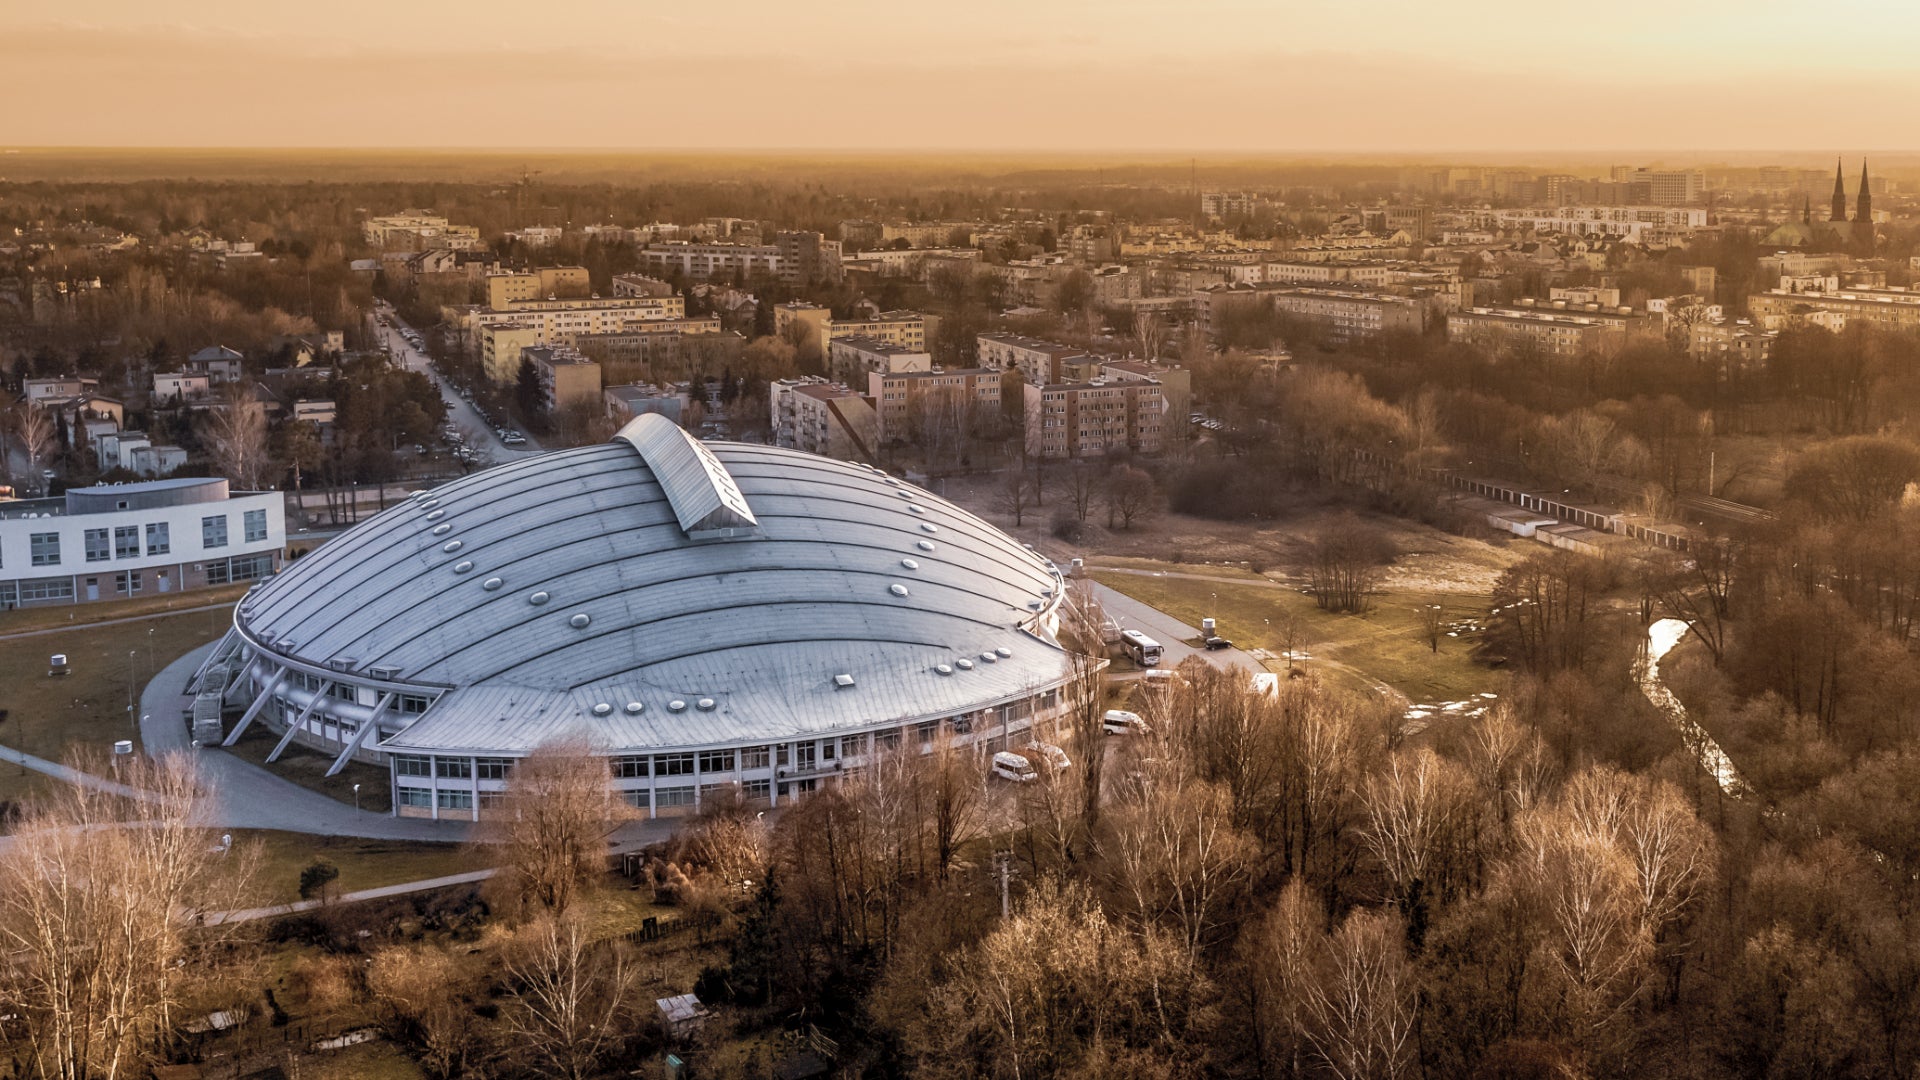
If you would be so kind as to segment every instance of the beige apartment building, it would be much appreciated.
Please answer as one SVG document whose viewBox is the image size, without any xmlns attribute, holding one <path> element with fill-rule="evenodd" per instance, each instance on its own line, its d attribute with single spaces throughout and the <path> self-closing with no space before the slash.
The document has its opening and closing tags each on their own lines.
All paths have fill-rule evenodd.
<svg viewBox="0 0 1920 1080">
<path fill-rule="evenodd" d="M 543 405 L 549 412 L 578 403 L 598 407 L 601 403 L 602 380 L 599 365 L 566 345 L 528 347 L 522 351 L 522 360 L 532 364 L 539 381 Z"/>
<path fill-rule="evenodd" d="M 943 418 L 957 424 L 971 423 L 979 410 L 999 410 L 1002 399 L 1002 373 L 985 368 L 891 372 L 871 371 L 867 376 L 867 395 L 876 412 L 876 437 L 878 445 L 913 442 L 923 425 Z"/>
<path fill-rule="evenodd" d="M 873 461 L 878 418 L 871 402 L 857 390 L 816 378 L 776 380 L 770 386 L 769 404 L 775 444 L 842 460 Z"/>
<path fill-rule="evenodd" d="M 1523 352 L 1551 358 L 1566 358 L 1589 354 L 1605 354 L 1617 351 L 1627 340 L 1624 323 L 1604 320 L 1590 313 L 1545 309 L 1512 309 L 1476 308 L 1450 313 L 1447 322 L 1448 340 L 1478 346 L 1502 356 Z"/>
<path fill-rule="evenodd" d="M 1018 370 L 1029 385 L 1041 385 L 1066 381 L 1069 367 L 1075 363 L 1096 359 L 1086 350 L 1040 339 L 1008 334 L 982 334 L 976 336 L 976 362 L 982 367 L 1003 371 Z"/>
<path fill-rule="evenodd" d="M 850 386 L 864 386 L 870 373 L 883 373 L 927 372 L 932 368 L 932 356 L 925 351 L 865 337 L 836 337 L 829 343 L 828 372 L 831 377 Z"/>
<path fill-rule="evenodd" d="M 1121 449 L 1141 454 L 1155 454 L 1163 450 L 1166 403 L 1159 383 L 1096 379 L 1088 382 L 1045 385 L 1030 384 L 1024 387 L 1027 453 L 1046 458 L 1099 457 Z"/>
<path fill-rule="evenodd" d="M 1256 288 L 1219 287 L 1201 294 L 1202 302 L 1195 305 L 1199 331 L 1214 335 L 1222 314 L 1231 305 L 1268 303 L 1276 310 L 1302 321 L 1338 341 L 1366 340 L 1390 332 L 1421 333 L 1426 329 L 1429 306 L 1423 299 L 1353 290 L 1277 286 Z"/>
<path fill-rule="evenodd" d="M 504 311 L 517 302 L 547 299 L 587 298 L 591 291 L 589 273 L 583 266 L 559 266 L 523 272 L 499 272 L 486 275 L 487 305 L 491 310 Z"/>
<path fill-rule="evenodd" d="M 398 214 L 373 217 L 363 224 L 363 236 L 368 244 L 390 251 L 419 251 L 431 249 L 474 250 L 480 246 L 479 229 L 475 226 L 451 225 L 446 217 L 427 211 L 409 209 Z"/>
<path fill-rule="evenodd" d="M 775 333 L 785 338 L 789 326 L 800 324 L 807 328 L 804 342 L 810 342 L 826 354 L 831 341 L 844 337 L 863 337 L 915 350 L 925 350 L 929 332 L 927 317 L 917 312 L 901 310 L 884 312 L 872 318 L 835 320 L 827 307 L 803 302 L 792 302 L 774 306 Z"/>
<path fill-rule="evenodd" d="M 1806 322 L 1835 328 L 1857 322 L 1882 330 L 1905 331 L 1920 329 L 1920 292 L 1898 289 L 1843 288 L 1837 291 L 1821 293 L 1791 293 L 1775 290 L 1749 296 L 1749 309 L 1754 319 L 1767 329 L 1779 329 L 1797 322 Z"/>
</svg>

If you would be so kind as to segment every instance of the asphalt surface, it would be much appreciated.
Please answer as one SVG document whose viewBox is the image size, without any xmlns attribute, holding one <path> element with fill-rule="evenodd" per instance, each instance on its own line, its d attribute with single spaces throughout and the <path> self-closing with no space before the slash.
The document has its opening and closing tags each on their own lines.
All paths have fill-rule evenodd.
<svg viewBox="0 0 1920 1080">
<path fill-rule="evenodd" d="M 476 441 L 476 448 L 486 454 L 490 463 L 500 463 L 543 453 L 531 440 L 522 447 L 510 448 L 500 441 L 494 426 L 485 419 L 474 405 L 462 398 L 455 387 L 436 369 L 427 355 L 413 347 L 402 335 L 401 330 L 408 327 L 391 309 L 381 309 L 392 325 L 383 328 L 375 322 L 374 329 L 400 366 L 426 375 L 434 381 L 448 407 L 448 419 Z"/>
<path fill-rule="evenodd" d="M 1173 669 L 1189 657 L 1197 655 L 1216 666 L 1238 667 L 1253 673 L 1261 673 L 1267 670 L 1255 657 L 1237 648 L 1211 651 L 1185 644 L 1186 640 L 1202 637 L 1200 630 L 1148 605 L 1090 579 L 1083 579 L 1081 584 L 1088 586 L 1108 617 L 1123 630 L 1139 630 L 1161 643 L 1163 651 L 1161 668 Z"/>
</svg>

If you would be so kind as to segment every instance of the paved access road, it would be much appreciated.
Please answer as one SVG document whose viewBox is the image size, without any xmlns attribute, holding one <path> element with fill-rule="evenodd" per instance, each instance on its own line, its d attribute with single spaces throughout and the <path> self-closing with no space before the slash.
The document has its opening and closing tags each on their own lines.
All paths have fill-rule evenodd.
<svg viewBox="0 0 1920 1080">
<path fill-rule="evenodd" d="M 412 347 L 400 333 L 406 326 L 390 308 L 380 308 L 380 312 L 386 316 L 392 325 L 384 328 L 374 321 L 374 329 L 400 366 L 426 375 L 435 381 L 448 408 L 448 419 L 478 441 L 477 448 L 487 454 L 491 463 L 500 463 L 544 452 L 530 441 L 526 446 L 510 448 L 500 441 L 494 426 L 483 417 L 474 405 L 461 397 L 456 389 L 435 367 L 425 353 Z"/>
</svg>

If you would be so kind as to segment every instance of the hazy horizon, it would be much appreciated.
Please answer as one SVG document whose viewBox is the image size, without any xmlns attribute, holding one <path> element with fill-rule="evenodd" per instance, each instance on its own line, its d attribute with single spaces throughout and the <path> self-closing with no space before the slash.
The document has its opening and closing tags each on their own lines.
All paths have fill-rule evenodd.
<svg viewBox="0 0 1920 1080">
<path fill-rule="evenodd" d="M 1775 0 L 1707 0 L 1684 6 L 1624 0 L 1601 16 L 1500 0 L 1437 8 L 1407 0 L 1382 0 L 1358 18 L 1345 6 L 1206 0 L 1180 5 L 989 0 L 961 9 L 918 11 L 867 0 L 843 0 L 805 10 L 764 0 L 662 10 L 604 0 L 563 0 L 532 15 L 511 5 L 379 4 L 366 0 L 277 8 L 224 0 L 180 0 L 161 13 L 131 0 L 16 0 L 0 13 L 0 61 L 19 85 L 49 88 L 39 107 L 0 114 L 0 147 L 441 150 L 874 153 L 1315 155 L 1776 155 L 1899 154 L 1920 116 L 1905 79 L 1920 39 L 1920 13 L 1885 0 L 1841 0 L 1816 12 Z"/>
</svg>

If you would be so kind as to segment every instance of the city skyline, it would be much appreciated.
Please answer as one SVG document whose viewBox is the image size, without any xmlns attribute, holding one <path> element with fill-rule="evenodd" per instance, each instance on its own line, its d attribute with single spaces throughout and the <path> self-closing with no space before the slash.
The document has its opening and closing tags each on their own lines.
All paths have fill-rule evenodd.
<svg viewBox="0 0 1920 1080">
<path fill-rule="evenodd" d="M 58 88 L 0 119 L 0 146 L 735 149 L 927 151 L 1284 153 L 1593 152 L 1631 147 L 1647 152 L 1897 153 L 1920 115 L 1901 78 L 1920 37 L 1920 13 L 1877 0 L 1830 4 L 1815 17 L 1787 3 L 1662 5 L 1631 0 L 1600 16 L 1493 0 L 1442 12 L 1401 0 L 1372 6 L 1364 22 L 1336 9 L 1217 0 L 1182 6 L 985 3 L 934 13 L 848 0 L 803 15 L 766 2 L 667 10 L 589 0 L 561 4 L 536 21 L 506 6 L 340 4 L 267 9 L 220 0 L 189 0 L 161 15 L 123 0 L 61 5 L 25 0 L 0 13 L 0 60 L 24 85 Z"/>
</svg>

